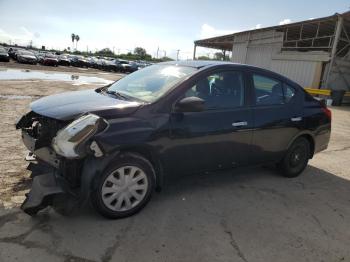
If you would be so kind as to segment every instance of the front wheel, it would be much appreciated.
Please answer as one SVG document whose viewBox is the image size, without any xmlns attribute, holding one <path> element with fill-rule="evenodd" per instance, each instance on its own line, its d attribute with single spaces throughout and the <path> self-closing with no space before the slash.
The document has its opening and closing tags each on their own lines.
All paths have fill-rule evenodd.
<svg viewBox="0 0 350 262">
<path fill-rule="evenodd" d="M 302 173 L 302 172 L 306 167 L 308 163 L 310 156 L 310 145 L 309 141 L 305 138 L 304 137 L 300 137 L 295 141 L 293 143 L 288 150 L 285 156 L 280 163 L 276 164 L 278 168 L 285 177 L 290 177 L 288 178 L 296 177 Z"/>
<path fill-rule="evenodd" d="M 148 160 L 137 154 L 130 153 L 126 153 L 121 155 L 107 168 L 103 174 L 94 181 L 94 189 L 92 193 L 92 202 L 95 209 L 102 215 L 108 218 L 113 218 L 113 219 L 131 216 L 141 210 L 149 201 L 153 192 L 155 183 L 155 173 L 151 163 Z"/>
</svg>

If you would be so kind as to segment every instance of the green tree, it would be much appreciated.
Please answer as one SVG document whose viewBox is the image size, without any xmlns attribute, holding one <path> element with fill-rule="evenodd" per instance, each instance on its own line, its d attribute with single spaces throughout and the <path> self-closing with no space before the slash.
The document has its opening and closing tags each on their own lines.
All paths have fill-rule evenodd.
<svg viewBox="0 0 350 262">
<path fill-rule="evenodd" d="M 147 54 L 146 50 L 144 48 L 140 47 L 136 47 L 134 50 L 134 55 L 135 53 L 138 57 L 139 56 L 140 59 L 145 59 L 145 58 Z"/>
<path fill-rule="evenodd" d="M 114 55 L 111 49 L 107 48 L 104 48 L 100 50 L 95 53 L 96 55 L 105 56 L 114 56 Z"/>
<path fill-rule="evenodd" d="M 224 56 L 222 52 L 216 52 L 214 55 L 214 59 L 217 60 L 225 60 L 223 59 L 224 57 Z"/>
<path fill-rule="evenodd" d="M 200 56 L 196 59 L 201 60 L 209 60 L 211 59 L 207 56 Z"/>
</svg>

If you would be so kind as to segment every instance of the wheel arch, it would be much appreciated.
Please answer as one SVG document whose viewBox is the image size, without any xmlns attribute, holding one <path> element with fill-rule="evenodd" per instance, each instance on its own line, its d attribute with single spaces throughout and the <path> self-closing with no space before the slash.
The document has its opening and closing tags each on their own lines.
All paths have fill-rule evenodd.
<svg viewBox="0 0 350 262">
<path fill-rule="evenodd" d="M 140 145 L 138 146 L 126 146 L 115 150 L 109 153 L 103 157 L 97 158 L 91 155 L 86 158 L 83 165 L 81 173 L 80 204 L 82 204 L 89 199 L 91 190 L 94 190 L 93 186 L 96 178 L 101 175 L 113 160 L 118 158 L 121 154 L 130 153 L 138 154 L 147 160 L 151 163 L 154 169 L 155 173 L 155 190 L 159 192 L 161 190 L 163 183 L 163 168 L 159 159 L 152 148 L 148 146 Z"/>
<path fill-rule="evenodd" d="M 163 184 L 163 176 L 164 178 L 163 171 L 163 167 L 161 162 L 157 154 L 153 148 L 149 146 L 145 145 L 135 145 L 131 146 L 126 146 L 119 149 L 119 153 L 117 154 L 130 153 L 135 153 L 143 157 L 149 161 L 152 165 L 154 169 L 155 173 L 156 191 L 160 191 Z"/>
<path fill-rule="evenodd" d="M 298 133 L 291 141 L 288 145 L 287 149 L 290 148 L 290 147 L 298 138 L 303 137 L 308 140 L 308 141 L 310 145 L 310 154 L 309 159 L 312 159 L 314 155 L 315 149 L 315 140 L 314 135 L 310 132 L 300 132 L 302 133 Z"/>
</svg>

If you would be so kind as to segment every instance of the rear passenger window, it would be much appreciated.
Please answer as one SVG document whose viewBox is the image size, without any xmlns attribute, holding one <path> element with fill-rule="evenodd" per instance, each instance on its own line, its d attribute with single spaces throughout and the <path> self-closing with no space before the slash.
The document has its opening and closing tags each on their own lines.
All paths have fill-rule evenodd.
<svg viewBox="0 0 350 262">
<path fill-rule="evenodd" d="M 283 84 L 283 89 L 284 99 L 285 103 L 287 103 L 294 97 L 295 93 L 295 89 L 292 87 L 286 84 Z"/>
<path fill-rule="evenodd" d="M 255 74 L 253 74 L 253 81 L 255 89 L 256 100 L 256 104 L 259 105 L 274 105 L 283 104 L 284 102 L 283 91 L 281 82 L 271 78 Z"/>
<path fill-rule="evenodd" d="M 274 79 L 256 74 L 253 74 L 253 81 L 255 90 L 256 102 L 257 105 L 275 105 L 284 104 L 290 102 L 293 98 L 295 94 L 295 89 L 292 87 L 286 84 Z"/>
</svg>

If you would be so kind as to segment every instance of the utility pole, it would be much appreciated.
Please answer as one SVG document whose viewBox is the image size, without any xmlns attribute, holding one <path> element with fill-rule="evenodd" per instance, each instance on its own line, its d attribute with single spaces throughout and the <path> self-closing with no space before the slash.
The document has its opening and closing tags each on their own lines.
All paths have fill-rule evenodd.
<svg viewBox="0 0 350 262">
<path fill-rule="evenodd" d="M 177 52 L 177 60 L 176 58 L 177 62 L 179 59 L 179 55 L 180 49 L 176 50 Z"/>
<path fill-rule="evenodd" d="M 156 57 L 158 60 L 159 49 L 159 45 L 157 49 Z"/>
</svg>

